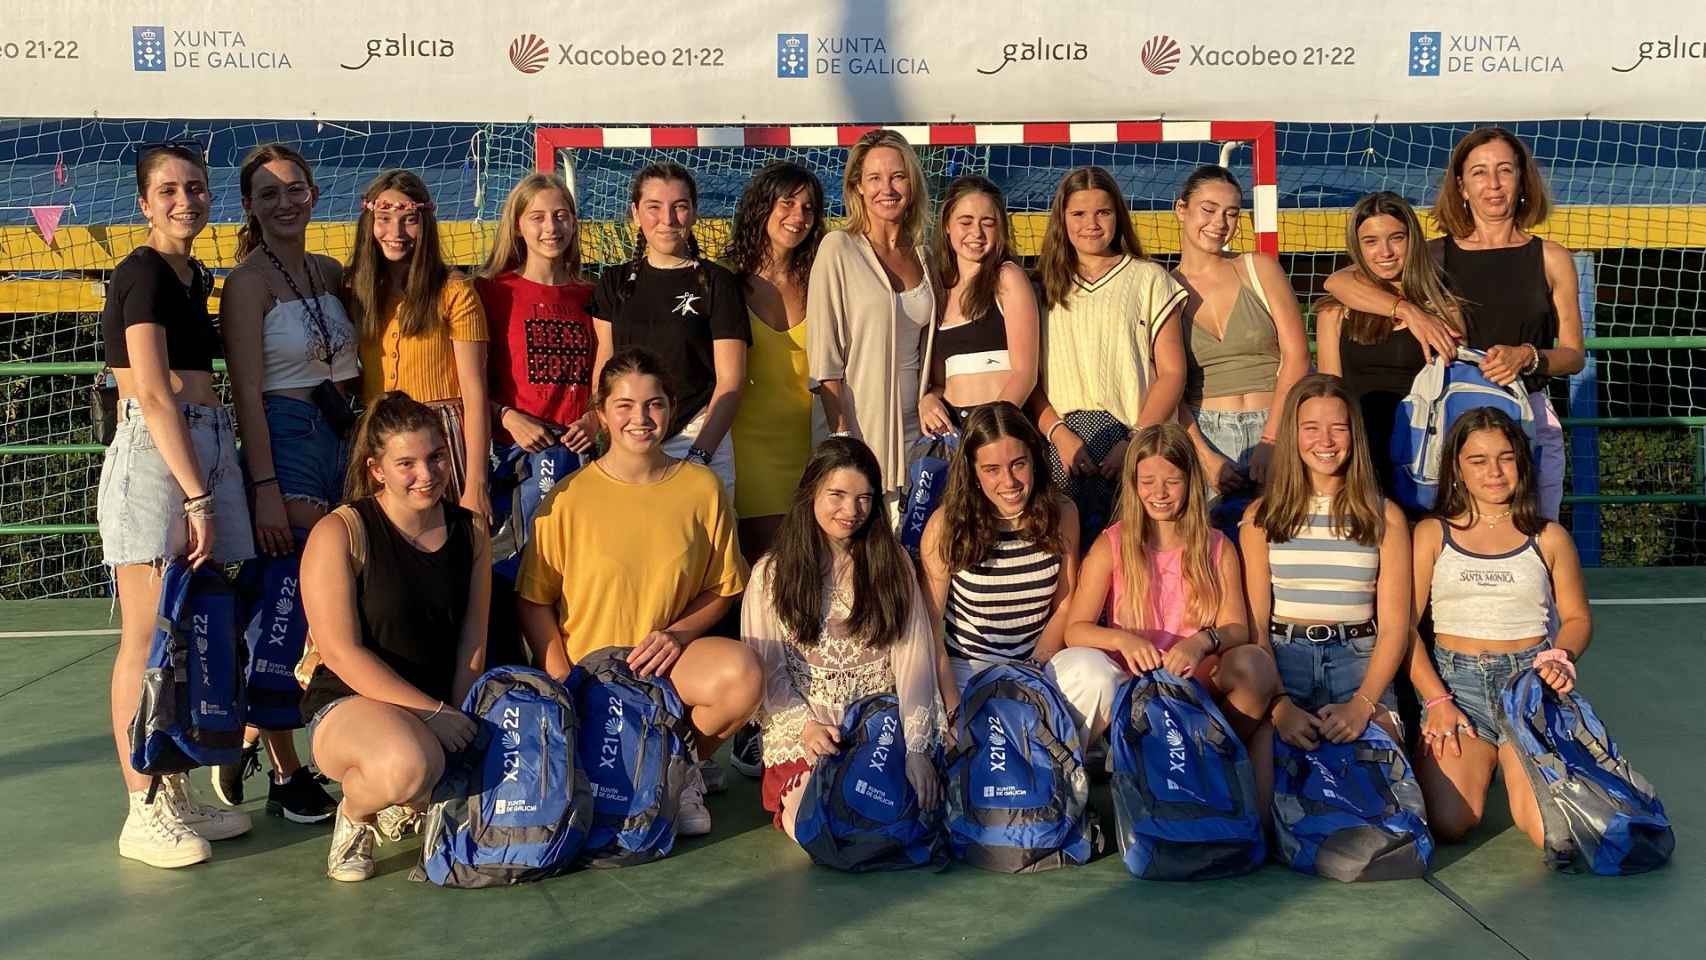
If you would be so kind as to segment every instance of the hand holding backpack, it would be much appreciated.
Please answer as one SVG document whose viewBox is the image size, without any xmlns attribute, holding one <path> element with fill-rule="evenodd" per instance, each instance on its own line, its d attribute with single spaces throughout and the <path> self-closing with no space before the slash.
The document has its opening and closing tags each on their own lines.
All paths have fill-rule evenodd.
<svg viewBox="0 0 1706 960">
<path fill-rule="evenodd" d="M 1342 744 L 1324 740 L 1315 750 L 1304 751 L 1274 735 L 1275 773 L 1272 802 L 1277 859 L 1296 870 L 1346 882 L 1418 878 L 1425 874 L 1433 851 L 1421 788 L 1402 750 L 1378 724 L 1370 722 L 1356 741 Z"/>
</svg>

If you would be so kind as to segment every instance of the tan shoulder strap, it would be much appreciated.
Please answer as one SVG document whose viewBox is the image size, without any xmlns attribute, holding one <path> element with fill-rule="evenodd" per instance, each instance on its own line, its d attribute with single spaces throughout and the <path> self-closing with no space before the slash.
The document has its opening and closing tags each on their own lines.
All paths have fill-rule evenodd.
<svg viewBox="0 0 1706 960">
<path fill-rule="evenodd" d="M 1245 252 L 1241 258 L 1249 279 L 1249 283 L 1265 310 L 1272 316 L 1272 309 L 1264 288 L 1256 272 L 1255 257 L 1253 253 Z"/>
<path fill-rule="evenodd" d="M 334 509 L 333 513 L 345 524 L 349 543 L 349 550 L 353 572 L 359 576 L 364 569 L 367 552 L 367 542 L 364 522 L 351 504 L 344 504 Z"/>
</svg>

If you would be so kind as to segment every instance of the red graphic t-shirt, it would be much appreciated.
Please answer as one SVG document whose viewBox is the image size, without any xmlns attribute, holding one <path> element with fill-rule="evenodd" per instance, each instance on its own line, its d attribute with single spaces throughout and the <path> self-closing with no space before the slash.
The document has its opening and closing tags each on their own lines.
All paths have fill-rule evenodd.
<svg viewBox="0 0 1706 960">
<path fill-rule="evenodd" d="M 489 386 L 491 400 L 563 427 L 581 417 L 588 408 L 596 341 L 592 320 L 586 309 L 594 288 L 589 284 L 543 285 L 511 272 L 490 280 L 477 280 L 476 287 L 485 310 L 490 331 Z M 493 424 L 494 441 L 510 442 L 510 438 L 499 422 Z"/>
</svg>

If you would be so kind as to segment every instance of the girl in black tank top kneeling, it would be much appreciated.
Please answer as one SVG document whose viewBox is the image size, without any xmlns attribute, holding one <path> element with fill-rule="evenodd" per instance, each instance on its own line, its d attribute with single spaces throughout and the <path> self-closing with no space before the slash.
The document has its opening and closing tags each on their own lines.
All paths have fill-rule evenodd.
<svg viewBox="0 0 1706 960">
<path fill-rule="evenodd" d="M 471 512 L 446 499 L 451 454 L 437 413 L 395 390 L 382 395 L 363 415 L 353 444 L 346 505 L 316 524 L 304 549 L 301 597 L 320 660 L 301 702 L 314 755 L 322 771 L 344 788 L 328 859 L 328 876 L 345 882 L 367 879 L 374 870 L 373 851 L 380 812 L 400 807 L 404 818 L 423 809 L 443 770 L 446 755 L 466 747 L 477 730 L 475 722 L 456 708 L 483 669 L 490 594 L 490 547 L 485 527 Z"/>
</svg>

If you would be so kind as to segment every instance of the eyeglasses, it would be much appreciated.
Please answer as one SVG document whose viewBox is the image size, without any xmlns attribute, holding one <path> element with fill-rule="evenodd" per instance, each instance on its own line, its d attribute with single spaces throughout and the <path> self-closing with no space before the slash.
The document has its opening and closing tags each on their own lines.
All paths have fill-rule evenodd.
<svg viewBox="0 0 1706 960">
<path fill-rule="evenodd" d="M 254 197 L 254 201 L 268 206 L 277 204 L 281 197 L 292 205 L 301 205 L 307 203 L 313 195 L 313 188 L 307 183 L 297 182 L 286 185 L 282 188 L 270 187 L 257 191 Z"/>
<path fill-rule="evenodd" d="M 192 139 L 180 139 L 180 140 L 153 142 L 138 145 L 136 157 L 136 165 L 139 170 L 152 154 L 161 151 L 182 151 L 190 153 L 197 161 L 205 165 L 206 151 L 199 142 Z"/>
</svg>

